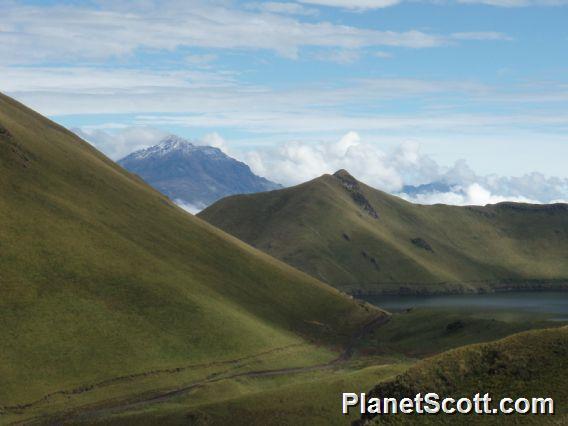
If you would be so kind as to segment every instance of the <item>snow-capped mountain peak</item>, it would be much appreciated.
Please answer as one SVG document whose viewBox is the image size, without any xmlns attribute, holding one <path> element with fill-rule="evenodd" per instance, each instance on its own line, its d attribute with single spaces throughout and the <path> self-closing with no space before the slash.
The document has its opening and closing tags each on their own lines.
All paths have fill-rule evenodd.
<svg viewBox="0 0 568 426">
<path fill-rule="evenodd" d="M 196 145 L 186 139 L 174 135 L 170 135 L 160 141 L 157 145 L 137 151 L 120 160 L 119 164 L 128 170 L 139 175 L 150 184 L 173 200 L 178 200 L 184 204 L 206 206 L 219 199 L 228 195 L 266 191 L 280 188 L 281 186 L 254 174 L 247 165 L 227 155 L 217 148 L 209 146 Z"/>
<path fill-rule="evenodd" d="M 173 153 L 180 154 L 190 154 L 196 151 L 200 151 L 205 154 L 212 155 L 223 155 L 219 149 L 206 146 L 197 146 L 188 140 L 175 135 L 169 135 L 160 141 L 157 145 L 144 149 L 135 152 L 130 155 L 130 159 L 143 159 L 151 157 L 162 157 Z"/>
</svg>

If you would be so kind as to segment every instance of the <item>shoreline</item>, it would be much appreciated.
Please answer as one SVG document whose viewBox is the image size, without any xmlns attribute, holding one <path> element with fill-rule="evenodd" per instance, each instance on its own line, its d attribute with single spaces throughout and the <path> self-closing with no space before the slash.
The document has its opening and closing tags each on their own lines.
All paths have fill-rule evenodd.
<svg viewBox="0 0 568 426">
<path fill-rule="evenodd" d="M 520 282 L 514 283 L 508 280 L 497 282 L 482 282 L 440 283 L 383 283 L 377 284 L 377 287 L 385 285 L 387 288 L 368 290 L 355 289 L 353 290 L 339 290 L 352 297 L 359 299 L 367 297 L 386 296 L 436 296 L 490 294 L 497 293 L 534 292 L 568 292 L 568 280 L 551 281 L 547 280 L 539 280 Z M 398 284 L 398 288 L 393 286 Z"/>
</svg>

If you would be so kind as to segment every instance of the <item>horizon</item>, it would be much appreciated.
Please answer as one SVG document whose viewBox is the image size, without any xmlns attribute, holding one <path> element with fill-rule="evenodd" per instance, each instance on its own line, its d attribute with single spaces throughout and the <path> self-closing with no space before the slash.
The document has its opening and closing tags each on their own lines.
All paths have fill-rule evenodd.
<svg viewBox="0 0 568 426">
<path fill-rule="evenodd" d="M 249 165 L 255 173 L 288 186 L 341 168 L 357 170 L 356 177 L 377 188 L 397 193 L 404 186 L 444 181 L 464 186 L 464 194 L 449 192 L 430 200 L 459 204 L 510 200 L 540 202 L 568 200 L 568 172 L 562 159 L 568 157 L 568 116 L 564 113 L 568 105 L 566 1 L 484 0 L 433 2 L 312 0 L 269 2 L 239 1 L 179 2 L 11 1 L 2 6 L 0 73 L 0 89 L 79 134 L 116 161 L 139 148 L 153 145 L 168 132 L 201 144 L 214 146 Z"/>
</svg>

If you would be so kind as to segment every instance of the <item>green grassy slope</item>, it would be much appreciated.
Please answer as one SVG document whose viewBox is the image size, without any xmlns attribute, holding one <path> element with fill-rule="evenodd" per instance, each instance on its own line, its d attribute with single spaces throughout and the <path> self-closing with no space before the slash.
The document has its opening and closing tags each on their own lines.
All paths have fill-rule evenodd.
<svg viewBox="0 0 568 426">
<path fill-rule="evenodd" d="M 60 389 L 79 394 L 90 390 L 90 385 L 125 376 L 159 370 L 240 358 L 282 348 L 314 342 L 333 348 L 343 345 L 360 326 L 381 313 L 371 307 L 353 302 L 332 288 L 252 248 L 179 209 L 141 181 L 119 167 L 76 136 L 7 97 L 0 94 L 0 378 L 0 417 L 27 409 L 24 405 Z M 335 355 L 327 349 L 312 347 L 314 352 L 327 359 Z M 287 359 L 295 360 L 292 351 Z"/>
<path fill-rule="evenodd" d="M 355 392 L 364 392 L 380 381 L 391 380 L 409 368 L 407 364 L 400 363 L 392 365 L 377 365 L 354 368 L 344 368 L 331 371 L 314 372 L 296 376 L 265 379 L 243 379 L 231 381 L 223 381 L 189 394 L 180 396 L 169 401 L 138 408 L 129 412 L 117 413 L 107 417 L 96 419 L 78 419 L 75 423 L 83 422 L 94 425 L 123 426 L 148 426 L 157 424 L 172 425 L 185 425 L 189 423 L 196 426 L 227 425 L 237 426 L 300 425 L 344 426 L 358 418 L 357 412 L 346 418 L 341 412 L 341 393 L 348 390 Z"/>
<path fill-rule="evenodd" d="M 342 290 L 355 293 L 420 293 L 453 292 L 516 288 L 568 288 L 568 204 L 543 205 L 505 203 L 483 207 L 433 206 L 415 205 L 362 184 L 343 170 L 333 175 L 326 175 L 298 186 L 266 193 L 229 197 L 213 204 L 198 216 L 256 247 Z"/>
<path fill-rule="evenodd" d="M 135 384 L 126 380 L 104 385 L 88 393 L 74 396 L 72 406 L 68 403 L 63 407 L 66 395 L 51 399 L 49 406 L 26 411 L 29 419 L 39 412 L 47 424 L 147 425 L 164 424 L 227 425 L 259 425 L 348 424 L 348 419 L 340 413 L 340 396 L 342 391 L 365 392 L 377 383 L 392 379 L 402 373 L 421 358 L 461 345 L 489 341 L 523 330 L 536 327 L 559 327 L 560 323 L 536 319 L 531 315 L 489 311 L 479 312 L 416 310 L 392 315 L 389 321 L 371 330 L 355 343 L 353 357 L 343 362 L 322 365 L 330 356 L 322 351 L 316 351 L 308 344 L 298 347 L 292 346 L 254 358 L 244 359 L 229 365 L 212 365 L 196 370 L 190 368 L 180 371 L 162 372 L 149 380 L 141 379 L 135 380 L 138 395 L 124 397 L 123 388 L 132 388 Z M 295 369 L 289 367 L 306 365 L 320 367 Z M 199 386 L 187 386 L 199 380 Z M 353 412 L 350 421 L 359 417 Z M 462 325 L 458 327 L 454 326 L 458 320 Z M 278 372 L 281 367 L 289 369 Z M 169 391 L 172 384 L 174 392 Z"/>
<path fill-rule="evenodd" d="M 477 393 L 489 393 L 495 401 L 505 397 L 516 398 L 550 397 L 554 399 L 555 416 L 542 416 L 520 415 L 492 417 L 438 415 L 434 416 L 423 416 L 401 415 L 376 417 L 377 424 L 533 424 L 564 424 L 568 417 L 568 327 L 561 328 L 525 332 L 514 335 L 499 341 L 464 347 L 447 352 L 419 363 L 394 380 L 377 385 L 367 396 L 400 397 L 414 397 L 418 392 L 425 393 L 434 391 L 443 397 L 471 397 Z"/>
<path fill-rule="evenodd" d="M 354 358 L 325 368 L 302 370 L 274 375 L 233 376 L 246 367 L 236 367 L 228 374 L 217 376 L 213 367 L 207 371 L 211 381 L 158 399 L 150 398 L 137 402 L 109 399 L 83 410 L 49 418 L 51 423 L 80 424 L 115 425 L 191 424 L 200 425 L 286 425 L 297 424 L 346 425 L 360 416 L 354 410 L 348 418 L 340 413 L 340 396 L 342 392 L 365 392 L 378 383 L 392 380 L 416 363 L 416 359 L 462 345 L 491 340 L 532 327 L 559 327 L 558 323 L 531 319 L 519 314 L 487 311 L 482 313 L 449 311 L 433 311 L 421 309 L 394 315 L 386 324 L 381 325 L 356 344 Z M 263 358 L 257 369 L 290 365 L 290 347 Z M 295 348 L 294 360 L 300 365 L 305 362 Z M 461 327 L 447 327 L 457 321 L 464 323 Z M 107 394 L 116 394 L 116 389 L 106 387 Z M 304 349 L 306 356 L 310 350 L 307 344 Z M 86 400 L 76 404 L 84 407 Z M 440 389 L 446 393 L 446 386 Z"/>
<path fill-rule="evenodd" d="M 389 321 L 382 326 L 371 331 L 359 342 L 358 349 L 359 353 L 369 355 L 404 355 L 411 358 L 424 358 L 451 349 L 466 345 L 496 340 L 513 334 L 532 329 L 541 329 L 558 327 L 567 324 L 562 322 L 548 320 L 545 315 L 539 315 L 506 311 L 493 311 L 489 309 L 439 309 L 418 308 L 408 311 L 393 313 Z"/>
</svg>

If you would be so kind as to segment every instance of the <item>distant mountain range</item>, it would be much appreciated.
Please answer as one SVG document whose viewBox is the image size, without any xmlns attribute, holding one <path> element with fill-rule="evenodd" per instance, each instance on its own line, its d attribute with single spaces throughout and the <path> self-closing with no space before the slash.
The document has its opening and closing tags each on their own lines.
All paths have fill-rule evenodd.
<svg viewBox="0 0 568 426">
<path fill-rule="evenodd" d="M 445 193 L 450 192 L 454 189 L 455 185 L 451 185 L 447 183 L 443 182 L 432 182 L 427 184 L 415 185 L 405 185 L 400 192 L 406 194 L 410 196 L 414 196 L 418 195 L 438 193 Z"/>
<path fill-rule="evenodd" d="M 253 193 L 267 191 L 282 188 L 281 186 L 262 177 L 255 175 L 247 165 L 225 154 L 218 148 L 207 146 L 199 146 L 177 136 L 171 135 L 161 141 L 158 145 L 137 151 L 117 162 L 129 171 L 135 173 L 156 189 L 178 203 L 190 205 L 198 209 L 206 206 L 228 195 Z"/>
<path fill-rule="evenodd" d="M 442 205 L 418 205 L 367 186 L 343 170 L 331 175 L 325 175 L 297 186 L 267 193 L 228 197 L 205 209 L 199 216 L 244 241 L 340 289 L 354 294 L 405 293 L 436 293 L 486 291 L 506 289 L 568 288 L 568 204 L 538 205 L 511 203 L 465 207 Z"/>
</svg>

